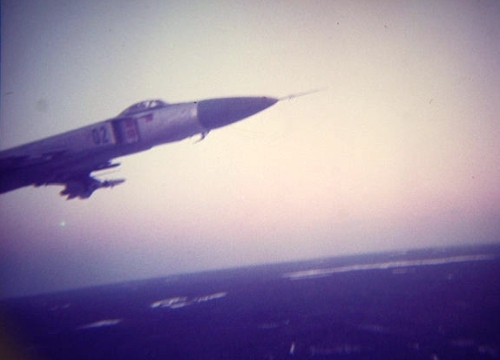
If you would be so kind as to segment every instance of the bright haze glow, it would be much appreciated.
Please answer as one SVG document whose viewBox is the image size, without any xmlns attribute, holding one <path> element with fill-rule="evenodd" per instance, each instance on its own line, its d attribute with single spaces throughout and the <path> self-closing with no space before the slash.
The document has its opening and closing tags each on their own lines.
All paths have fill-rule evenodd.
<svg viewBox="0 0 500 360">
<path fill-rule="evenodd" d="M 325 91 L 279 103 L 249 119 L 214 131 L 198 144 L 195 138 L 119 159 L 123 166 L 103 178 L 127 178 L 125 183 L 113 189 L 97 190 L 90 199 L 67 201 L 58 194 L 62 187 L 25 188 L 0 196 L 0 295 L 13 296 L 194 271 L 356 253 L 424 247 L 499 242 L 500 227 L 500 1 L 480 1 L 357 1 L 188 2 L 180 1 L 2 1 L 0 148 L 8 148 L 112 117 L 136 101 L 159 97 L 171 103 L 227 96 L 279 96 L 326 87 Z"/>
</svg>

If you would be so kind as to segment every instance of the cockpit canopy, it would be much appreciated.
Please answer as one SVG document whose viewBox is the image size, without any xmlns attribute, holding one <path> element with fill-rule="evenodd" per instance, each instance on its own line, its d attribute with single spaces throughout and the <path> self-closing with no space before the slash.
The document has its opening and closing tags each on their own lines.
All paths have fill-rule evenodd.
<svg viewBox="0 0 500 360">
<path fill-rule="evenodd" d="M 158 99 L 153 99 L 155 100 L 148 100 L 137 103 L 130 106 L 120 113 L 119 116 L 130 115 L 138 113 L 145 111 L 157 109 L 167 107 L 168 103 Z"/>
</svg>

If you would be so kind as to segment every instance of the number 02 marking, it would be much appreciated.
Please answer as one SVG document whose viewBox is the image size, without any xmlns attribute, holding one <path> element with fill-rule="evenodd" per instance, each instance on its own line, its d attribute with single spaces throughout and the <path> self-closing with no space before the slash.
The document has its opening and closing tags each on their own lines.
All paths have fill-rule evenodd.
<svg viewBox="0 0 500 360">
<path fill-rule="evenodd" d="M 106 144 L 110 142 L 107 129 L 105 126 L 102 126 L 98 128 L 94 128 L 92 131 L 92 137 L 93 143 L 97 145 Z"/>
</svg>

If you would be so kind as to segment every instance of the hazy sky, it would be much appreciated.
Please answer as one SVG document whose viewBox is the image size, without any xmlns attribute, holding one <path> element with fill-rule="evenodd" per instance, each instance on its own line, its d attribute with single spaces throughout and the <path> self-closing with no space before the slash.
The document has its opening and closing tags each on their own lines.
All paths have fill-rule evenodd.
<svg viewBox="0 0 500 360">
<path fill-rule="evenodd" d="M 245 121 L 211 132 L 204 141 L 185 140 L 121 159 L 122 166 L 107 178 L 126 178 L 128 182 L 115 188 L 96 191 L 90 199 L 67 201 L 58 194 L 62 187 L 25 188 L 0 196 L 0 295 L 10 296 L 209 269 L 365 252 L 500 241 L 500 1 L 429 0 L 399 1 L 213 1 L 13 1 L 1 1 L 1 99 L 0 144 L 3 149 L 113 117 L 134 102 L 155 97 L 174 103 L 214 97 L 246 95 L 280 96 L 327 86 L 327 91 L 280 103 Z"/>
</svg>

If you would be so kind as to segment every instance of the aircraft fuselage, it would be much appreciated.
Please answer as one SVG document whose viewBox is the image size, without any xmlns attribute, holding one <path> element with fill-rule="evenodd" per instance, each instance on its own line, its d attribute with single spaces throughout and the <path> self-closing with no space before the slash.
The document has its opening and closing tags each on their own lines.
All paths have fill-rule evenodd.
<svg viewBox="0 0 500 360">
<path fill-rule="evenodd" d="M 133 105 L 125 110 L 116 117 L 77 129 L 0 152 L 0 194 L 23 186 L 56 184 L 67 185 L 62 193 L 70 198 L 77 197 L 85 198 L 90 196 L 94 190 L 100 187 L 108 187 L 120 182 L 102 182 L 90 176 L 90 172 L 116 166 L 109 160 L 119 157 L 146 150 L 158 145 L 178 141 L 199 134 L 204 137 L 210 130 L 225 126 L 250 116 L 271 106 L 280 100 L 275 98 L 265 97 L 238 97 L 205 100 L 173 104 L 167 104 L 160 100 L 144 101 Z M 72 192 L 68 188 L 79 189 Z"/>
</svg>

